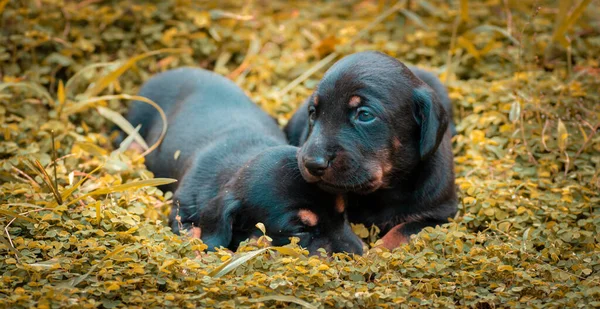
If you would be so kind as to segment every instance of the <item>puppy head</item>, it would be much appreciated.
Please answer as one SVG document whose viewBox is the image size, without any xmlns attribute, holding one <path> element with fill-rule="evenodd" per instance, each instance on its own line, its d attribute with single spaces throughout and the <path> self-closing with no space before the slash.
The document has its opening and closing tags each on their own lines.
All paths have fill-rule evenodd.
<svg viewBox="0 0 600 309">
<path fill-rule="evenodd" d="M 437 150 L 448 124 L 446 113 L 432 89 L 419 79 L 403 64 L 394 58 L 378 52 L 363 52 L 347 56 L 336 63 L 328 70 L 309 100 L 309 130 L 307 139 L 298 155 L 298 164 L 303 177 L 309 182 L 315 182 L 325 190 L 336 192 L 347 192 L 368 193 L 388 185 L 392 176 L 398 176 L 409 173 L 422 161 L 427 159 Z"/>
<path fill-rule="evenodd" d="M 299 244 L 313 254 L 321 247 L 330 252 L 344 252 L 362 254 L 362 242 L 352 231 L 345 212 L 345 201 L 342 195 L 329 194 L 304 181 L 297 166 L 296 159 L 298 148 L 290 146 L 270 148 L 247 163 L 209 206 L 202 210 L 199 224 L 202 229 L 202 239 L 211 249 L 217 246 L 237 247 L 240 240 L 255 236 L 261 236 L 254 224 L 261 222 L 265 225 L 267 234 L 273 239 L 272 244 L 276 246 L 288 244 L 291 236 L 300 238 Z"/>
</svg>

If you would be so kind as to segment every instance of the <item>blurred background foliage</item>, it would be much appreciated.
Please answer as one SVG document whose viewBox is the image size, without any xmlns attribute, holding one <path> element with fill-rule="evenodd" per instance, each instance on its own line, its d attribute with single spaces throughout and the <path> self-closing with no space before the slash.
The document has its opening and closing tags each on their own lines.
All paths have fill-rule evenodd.
<svg viewBox="0 0 600 309">
<path fill-rule="evenodd" d="M 0 254 L 0 307 L 199 307 L 414 307 L 600 307 L 600 136 L 600 93 L 600 6 L 598 1 L 582 0 L 541 1 L 525 0 L 448 1 L 438 0 L 382 1 L 112 1 L 0 0 Z M 250 253 L 254 258 L 232 261 L 230 252 L 198 254 L 205 247 L 199 240 L 174 236 L 164 225 L 172 194 L 152 187 L 168 180 L 153 179 L 139 154 L 111 147 L 111 128 L 141 84 L 154 73 L 185 65 L 209 68 L 232 79 L 283 125 L 298 105 L 308 96 L 327 67 L 342 56 L 362 50 L 378 50 L 437 73 L 450 89 L 459 134 L 453 139 L 460 201 L 459 212 L 453 223 L 419 233 L 411 243 L 392 252 L 373 248 L 360 258 L 339 254 L 330 259 L 300 256 L 306 253 L 292 243 L 287 251 L 260 250 L 265 244 L 252 240 L 238 251 Z M 376 240 L 370 227 L 355 226 L 355 232 L 372 243 Z"/>
</svg>

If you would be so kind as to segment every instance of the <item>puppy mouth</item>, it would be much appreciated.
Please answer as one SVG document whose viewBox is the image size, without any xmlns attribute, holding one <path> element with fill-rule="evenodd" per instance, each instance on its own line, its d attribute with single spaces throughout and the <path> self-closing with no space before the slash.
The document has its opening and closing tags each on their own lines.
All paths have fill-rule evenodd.
<svg viewBox="0 0 600 309">
<path fill-rule="evenodd" d="M 333 184 L 325 181 L 321 179 L 317 184 L 320 188 L 326 191 L 333 193 L 337 193 L 352 192 L 360 194 L 366 194 L 374 192 L 382 186 L 382 182 L 378 179 L 369 180 L 365 182 L 358 184 Z"/>
<path fill-rule="evenodd" d="M 303 164 L 300 154 L 300 150 L 297 151 L 297 161 L 301 176 L 303 177 L 306 182 L 316 184 L 325 191 L 332 193 L 341 193 L 352 192 L 360 194 L 365 194 L 372 193 L 385 185 L 384 176 L 384 168 L 377 164 L 375 170 L 371 172 L 365 172 L 371 175 L 367 180 L 359 183 L 354 183 L 332 182 L 327 178 L 332 178 L 332 174 L 321 176 L 312 175 Z"/>
<path fill-rule="evenodd" d="M 370 193 L 380 188 L 383 184 L 381 178 L 377 177 L 373 178 L 361 183 L 352 183 L 348 184 L 336 183 L 332 183 L 326 180 L 322 177 L 315 176 L 311 174 L 303 168 L 301 168 L 301 174 L 304 179 L 309 183 L 313 183 L 317 184 L 320 188 L 328 192 L 333 193 L 339 193 L 352 192 L 364 194 Z"/>
</svg>

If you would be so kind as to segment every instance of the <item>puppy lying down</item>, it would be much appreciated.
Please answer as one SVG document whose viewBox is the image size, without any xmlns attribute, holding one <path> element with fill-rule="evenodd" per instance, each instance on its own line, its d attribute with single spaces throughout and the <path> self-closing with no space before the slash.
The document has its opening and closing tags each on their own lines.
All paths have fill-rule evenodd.
<svg viewBox="0 0 600 309">
<path fill-rule="evenodd" d="M 313 253 L 320 247 L 330 252 L 345 252 L 362 254 L 362 242 L 352 231 L 346 217 L 344 199 L 341 195 L 329 194 L 304 181 L 297 166 L 297 147 L 288 146 L 286 138 L 274 120 L 259 108 L 232 82 L 221 76 L 202 69 L 180 68 L 156 75 L 144 84 L 139 94 L 156 102 L 166 113 L 168 120 L 168 130 L 162 145 L 146 157 L 147 167 L 158 177 L 176 178 L 178 182 L 169 189 L 174 190 L 174 203 L 170 216 L 170 227 L 178 234 L 181 226 L 188 231 L 195 227 L 200 227 L 200 237 L 210 250 L 220 246 L 235 250 L 241 241 L 262 234 L 254 225 L 259 222 L 264 223 L 267 233 L 273 240 L 273 245 L 288 244 L 290 237 L 298 237 L 301 245 Z M 134 127 L 141 123 L 140 135 L 150 144 L 158 140 L 162 127 L 162 122 L 157 112 L 150 106 L 136 101 L 126 116 Z"/>
</svg>

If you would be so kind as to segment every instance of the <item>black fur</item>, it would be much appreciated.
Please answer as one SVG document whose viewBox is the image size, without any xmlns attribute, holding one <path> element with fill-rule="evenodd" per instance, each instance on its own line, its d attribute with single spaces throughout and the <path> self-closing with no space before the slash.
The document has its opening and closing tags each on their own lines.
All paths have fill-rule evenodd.
<svg viewBox="0 0 600 309">
<path fill-rule="evenodd" d="M 445 222 L 457 212 L 457 199 L 455 190 L 451 141 L 452 123 L 450 102 L 446 89 L 437 78 L 430 73 L 413 67 L 409 69 L 398 60 L 378 52 L 361 52 L 343 58 L 329 69 L 314 92 L 292 117 L 285 130 L 291 144 L 301 146 L 298 161 L 303 176 L 307 181 L 316 183 L 326 190 L 336 192 L 350 192 L 348 214 L 351 222 L 378 225 L 384 234 L 395 226 L 403 223 L 398 236 L 404 239 L 427 226 L 434 226 Z M 350 100 L 361 101 L 355 108 L 349 104 Z"/>
<path fill-rule="evenodd" d="M 331 252 L 362 253 L 362 244 L 359 238 L 352 232 L 345 213 L 337 211 L 336 202 L 338 195 L 326 193 L 302 179 L 296 163 L 297 147 L 288 146 L 285 136 L 271 117 L 257 107 L 234 83 L 219 75 L 201 69 L 181 68 L 156 75 L 144 84 L 139 94 L 150 99 L 162 107 L 167 115 L 169 124 L 166 136 L 159 148 L 146 157 L 147 167 L 158 177 L 169 177 L 178 179 L 177 185 L 170 188 L 174 190 L 174 203 L 170 218 L 170 225 L 175 232 L 179 232 L 181 224 L 187 230 L 195 226 L 201 228 L 201 239 L 209 246 L 209 250 L 222 246 L 235 250 L 240 242 L 252 236 L 260 236 L 256 223 L 263 222 L 275 245 L 289 244 L 289 236 L 300 237 L 300 244 L 313 253 L 321 246 Z M 147 142 L 152 145 L 158 138 L 162 127 L 161 119 L 153 108 L 140 102 L 135 102 L 126 118 L 135 126 L 142 124 L 140 132 Z M 310 210 L 318 219 L 316 226 L 308 226 L 299 216 L 299 210 Z M 179 151 L 181 155 L 175 160 L 174 155 Z"/>
</svg>

